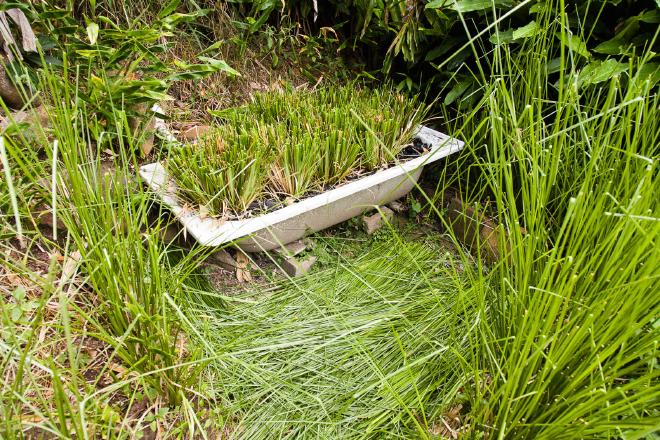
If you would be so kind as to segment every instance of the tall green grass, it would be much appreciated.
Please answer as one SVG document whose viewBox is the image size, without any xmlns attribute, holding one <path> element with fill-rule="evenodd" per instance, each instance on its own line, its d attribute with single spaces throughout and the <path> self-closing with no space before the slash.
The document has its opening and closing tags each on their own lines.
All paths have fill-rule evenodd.
<svg viewBox="0 0 660 440">
<path fill-rule="evenodd" d="M 127 438 L 146 428 L 145 412 L 128 422 L 133 409 L 142 399 L 162 401 L 164 406 L 187 408 L 177 417 L 178 425 L 193 428 L 199 424 L 191 404 L 203 365 L 198 348 L 189 344 L 188 330 L 194 333 L 177 304 L 207 250 L 199 249 L 184 253 L 161 239 L 168 224 L 149 192 L 138 183 L 133 171 L 138 166 L 134 143 L 143 140 L 122 135 L 130 130 L 127 119 L 101 120 L 78 98 L 75 83 L 46 69 L 41 72 L 41 90 L 47 91 L 53 142 L 39 143 L 16 138 L 1 152 L 20 188 L 14 185 L 9 212 L 24 220 L 24 235 L 31 240 L 17 249 L 7 240 L 19 235 L 18 227 L 3 228 L 0 280 L 0 311 L 12 337 L 2 340 L 0 363 L 7 375 L 0 391 L 0 437 L 16 439 L 25 435 L 52 435 L 59 438 L 94 438 L 105 435 Z M 4 279 L 23 279 L 38 299 L 32 300 L 28 323 L 11 321 L 18 302 Z M 51 234 L 52 229 L 41 229 L 22 196 L 33 192 L 50 207 L 51 215 L 58 217 L 64 229 Z M 116 138 L 118 155 L 105 159 L 92 141 L 97 135 Z M 97 358 L 90 359 L 87 344 L 106 350 L 99 366 Z M 47 252 L 50 258 L 35 257 Z"/>
<path fill-rule="evenodd" d="M 492 308 L 491 320 L 481 322 L 479 334 L 473 336 L 471 374 L 475 376 L 470 421 L 476 429 L 498 438 L 641 438 L 657 430 L 660 392 L 657 361 L 660 272 L 658 183 L 658 146 L 660 139 L 660 102 L 652 73 L 656 66 L 632 68 L 594 87 L 582 87 L 579 82 L 581 60 L 569 47 L 557 47 L 554 33 L 567 33 L 562 2 L 547 14 L 545 30 L 514 53 L 504 46 L 494 52 L 492 62 L 497 72 L 485 86 L 484 119 L 459 117 L 457 126 L 475 149 L 482 184 L 489 190 L 478 195 L 491 197 L 497 217 L 509 233 L 499 241 L 502 250 L 511 249 L 488 277 L 495 289 L 484 296 Z M 560 75 L 550 75 L 544 67 L 554 55 L 559 58 Z"/>
</svg>

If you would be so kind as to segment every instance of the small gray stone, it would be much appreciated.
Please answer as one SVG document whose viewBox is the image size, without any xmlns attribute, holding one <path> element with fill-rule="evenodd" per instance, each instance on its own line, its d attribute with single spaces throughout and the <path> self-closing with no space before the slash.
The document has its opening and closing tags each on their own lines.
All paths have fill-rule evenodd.
<svg viewBox="0 0 660 440">
<path fill-rule="evenodd" d="M 212 264 L 217 265 L 227 270 L 234 271 L 238 266 L 237 261 L 231 256 L 227 250 L 222 249 L 215 252 L 208 257 L 208 262 Z"/>
<path fill-rule="evenodd" d="M 275 250 L 279 254 L 286 257 L 299 255 L 307 249 L 307 244 L 301 240 L 296 241 L 292 242 L 281 247 Z"/>
<path fill-rule="evenodd" d="M 382 227 L 384 218 L 388 222 L 392 221 L 394 214 L 392 210 L 384 206 L 379 208 L 379 212 L 369 216 L 363 216 L 362 220 L 365 232 L 370 235 Z"/>
<path fill-rule="evenodd" d="M 291 277 L 298 277 L 307 274 L 310 270 L 313 264 L 316 262 L 317 258 L 316 256 L 311 256 L 305 260 L 300 261 L 294 257 L 289 257 L 284 259 L 281 264 L 281 267 L 284 272 Z"/>
<path fill-rule="evenodd" d="M 403 203 L 398 200 L 393 200 L 395 201 L 390 202 L 387 206 L 397 213 L 401 213 L 407 211 L 407 206 Z"/>
</svg>

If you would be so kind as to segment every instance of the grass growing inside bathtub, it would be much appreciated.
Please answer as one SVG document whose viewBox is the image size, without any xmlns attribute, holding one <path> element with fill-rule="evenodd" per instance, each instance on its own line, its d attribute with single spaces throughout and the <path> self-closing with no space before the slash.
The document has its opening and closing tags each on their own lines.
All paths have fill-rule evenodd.
<svg viewBox="0 0 660 440">
<path fill-rule="evenodd" d="M 412 137 L 413 130 L 426 116 L 427 108 L 414 99 L 409 99 L 388 88 L 371 90 L 353 85 L 338 87 L 331 87 L 310 91 L 274 91 L 257 94 L 251 104 L 216 112 L 218 124 L 211 133 L 195 144 L 185 145 L 173 150 L 165 165 L 179 188 L 179 196 L 192 205 L 201 207 L 212 216 L 239 215 L 251 207 L 258 200 L 282 201 L 288 198 L 299 198 L 309 193 L 340 182 L 353 173 L 369 172 L 388 166 Z"/>
</svg>

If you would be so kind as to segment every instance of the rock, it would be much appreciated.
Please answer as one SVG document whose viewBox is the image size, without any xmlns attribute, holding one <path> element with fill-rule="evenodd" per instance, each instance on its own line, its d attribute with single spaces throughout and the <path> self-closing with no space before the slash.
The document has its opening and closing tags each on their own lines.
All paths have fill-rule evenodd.
<svg viewBox="0 0 660 440">
<path fill-rule="evenodd" d="M 317 258 L 316 256 L 311 256 L 305 260 L 301 261 L 293 257 L 284 258 L 281 264 L 281 267 L 285 274 L 291 277 L 298 277 L 307 274 L 310 270 L 313 264 L 316 262 Z"/>
<path fill-rule="evenodd" d="M 460 198 L 454 197 L 449 201 L 448 214 L 449 224 L 454 233 L 455 237 L 467 247 L 475 254 L 479 251 L 482 257 L 490 264 L 497 262 L 500 258 L 500 254 L 498 244 L 498 239 L 501 234 L 505 234 L 504 228 L 500 225 L 497 225 L 492 219 L 488 218 L 482 213 L 478 213 L 474 207 L 464 204 Z"/>
<path fill-rule="evenodd" d="M 208 257 L 207 262 L 221 267 L 226 270 L 233 271 L 237 269 L 238 265 L 237 261 L 233 258 L 227 250 L 222 249 L 215 252 Z"/>
<path fill-rule="evenodd" d="M 382 227 L 384 218 L 388 223 L 393 220 L 394 212 L 390 209 L 384 206 L 379 208 L 379 212 L 369 216 L 363 216 L 362 219 L 364 230 L 369 236 Z"/>
<path fill-rule="evenodd" d="M 33 139 L 51 126 L 48 111 L 44 104 L 33 109 L 27 110 L 21 110 L 13 112 L 8 116 L 0 116 L 0 129 L 9 135 L 15 131 L 21 131 L 24 136 L 29 139 Z"/>
<path fill-rule="evenodd" d="M 482 220 L 480 232 L 480 243 L 481 249 L 480 249 L 482 257 L 490 264 L 496 263 L 500 258 L 500 254 L 498 244 L 498 237 L 502 234 L 506 234 L 502 226 L 503 225 L 495 225 L 490 219 Z"/>
<path fill-rule="evenodd" d="M 193 142 L 207 135 L 211 131 L 211 127 L 207 125 L 198 125 L 189 128 L 183 131 L 180 135 L 183 141 Z"/>
<path fill-rule="evenodd" d="M 44 203 L 39 205 L 34 209 L 35 219 L 39 225 L 48 228 L 50 233 L 53 229 L 54 226 L 57 230 L 63 231 L 66 230 L 66 227 L 62 220 L 60 215 L 57 215 L 55 219 L 53 216 L 52 208 L 47 204 Z M 57 221 L 54 224 L 53 220 Z"/>
<path fill-rule="evenodd" d="M 387 206 L 395 212 L 398 213 L 402 213 L 408 210 L 407 206 L 403 203 L 397 200 L 394 201 L 390 202 Z"/>
<path fill-rule="evenodd" d="M 466 205 L 464 207 L 463 201 L 456 197 L 450 200 L 448 208 L 448 218 L 450 227 L 453 231 L 456 238 L 465 245 L 470 248 L 477 243 L 477 236 L 480 230 L 480 223 L 477 218 L 475 210 L 472 206 Z"/>
<path fill-rule="evenodd" d="M 4 55 L 0 55 L 0 73 L 0 97 L 9 108 L 20 109 L 24 104 L 24 100 L 11 78 L 11 74 L 7 70 L 7 60 Z"/>
<path fill-rule="evenodd" d="M 302 240 L 298 240 L 291 243 L 285 245 L 275 250 L 279 254 L 285 257 L 290 257 L 299 255 L 307 249 L 307 244 Z"/>
</svg>

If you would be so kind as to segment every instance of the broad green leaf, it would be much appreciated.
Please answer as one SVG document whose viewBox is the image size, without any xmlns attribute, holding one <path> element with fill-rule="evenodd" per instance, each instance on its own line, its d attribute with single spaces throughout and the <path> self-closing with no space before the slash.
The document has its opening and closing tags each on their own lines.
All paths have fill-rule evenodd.
<svg viewBox="0 0 660 440">
<path fill-rule="evenodd" d="M 598 45 L 592 50 L 598 53 L 610 55 L 618 55 L 623 53 L 623 49 L 624 45 L 622 41 L 617 38 L 613 38 Z"/>
<path fill-rule="evenodd" d="M 170 75 L 169 79 L 170 81 L 183 80 L 191 80 L 203 78 L 217 72 L 223 71 L 233 76 L 240 76 L 239 72 L 229 66 L 225 61 L 204 57 L 199 57 L 200 61 L 203 61 L 203 64 L 189 64 L 179 61 L 174 63 L 182 71 Z"/>
<path fill-rule="evenodd" d="M 98 37 L 99 32 L 99 28 L 98 24 L 92 22 L 86 28 L 88 39 L 91 45 L 92 45 L 96 44 Z"/>
<path fill-rule="evenodd" d="M 208 53 L 214 51 L 218 49 L 224 44 L 224 40 L 220 40 L 203 50 L 200 54 L 203 54 Z"/>
<path fill-rule="evenodd" d="M 599 61 L 594 61 L 585 66 L 579 74 L 578 78 L 578 82 L 581 86 L 585 86 L 595 84 L 606 81 L 619 74 L 628 70 L 629 64 L 621 63 L 614 59 L 609 59 L 603 62 Z"/>
<path fill-rule="evenodd" d="M 586 44 L 579 36 L 572 34 L 564 34 L 559 35 L 559 36 L 563 44 L 571 51 L 584 57 L 589 58 L 591 57 L 591 53 L 588 50 Z"/>
<path fill-rule="evenodd" d="M 649 11 L 643 13 L 638 16 L 639 21 L 641 21 L 645 23 L 649 23 L 654 24 L 660 23 L 660 10 L 656 9 L 655 10 Z"/>
<path fill-rule="evenodd" d="M 561 59 L 562 58 L 558 57 L 548 61 L 548 62 L 546 66 L 547 72 L 551 74 L 551 73 L 555 73 L 560 71 L 561 69 Z"/>
<path fill-rule="evenodd" d="M 174 12 L 180 4 L 182 0 L 171 0 L 161 11 L 159 14 L 159 18 L 164 18 Z"/>
<path fill-rule="evenodd" d="M 153 90 L 145 90 L 137 94 L 138 95 L 147 99 L 157 101 L 169 101 L 174 100 L 174 98 L 166 93 L 162 92 L 158 92 Z"/>
<path fill-rule="evenodd" d="M 527 38 L 536 35 L 541 30 L 535 20 L 531 22 L 524 26 L 518 28 L 513 31 L 512 35 L 514 40 L 522 39 L 523 38 Z"/>
<path fill-rule="evenodd" d="M 449 105 L 461 96 L 467 89 L 470 86 L 471 82 L 470 80 L 462 80 L 453 87 L 447 94 L 444 100 L 444 105 Z"/>
<path fill-rule="evenodd" d="M 501 44 L 510 43 L 516 40 L 527 38 L 536 35 L 540 30 L 539 26 L 535 21 L 531 21 L 531 22 L 524 26 L 514 29 L 510 29 L 493 34 L 489 39 L 490 42 L 494 44 Z"/>
<path fill-rule="evenodd" d="M 489 40 L 491 43 L 496 45 L 510 43 L 514 40 L 513 35 L 513 29 L 507 29 L 509 30 L 500 31 L 497 33 L 490 36 Z"/>
<path fill-rule="evenodd" d="M 644 80 L 649 79 L 653 85 L 659 81 L 660 81 L 660 63 L 645 63 L 639 70 L 637 74 L 640 79 Z"/>
<path fill-rule="evenodd" d="M 223 71 L 231 75 L 236 76 L 240 76 L 240 73 L 231 67 L 223 60 L 219 60 L 211 58 L 200 56 L 199 60 L 207 63 L 213 67 L 217 71 Z"/>
<path fill-rule="evenodd" d="M 449 2 L 448 0 L 433 0 L 431 1 L 425 5 L 425 9 L 435 9 L 447 6 Z"/>
<path fill-rule="evenodd" d="M 510 7 L 514 3 L 510 0 L 456 0 L 452 7 L 455 10 L 462 13 L 477 11 L 491 10 L 494 7 Z"/>
<path fill-rule="evenodd" d="M 202 9 L 193 13 L 174 13 L 162 19 L 162 22 L 165 28 L 170 29 L 174 28 L 180 24 L 185 22 L 189 22 L 193 21 L 202 16 L 206 15 L 210 11 L 207 9 Z"/>
<path fill-rule="evenodd" d="M 530 7 L 529 12 L 530 14 L 534 14 L 544 12 L 548 6 L 546 3 L 541 2 L 535 4 Z"/>
</svg>

